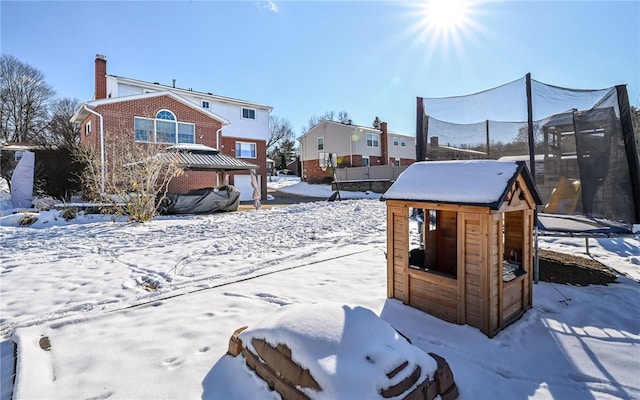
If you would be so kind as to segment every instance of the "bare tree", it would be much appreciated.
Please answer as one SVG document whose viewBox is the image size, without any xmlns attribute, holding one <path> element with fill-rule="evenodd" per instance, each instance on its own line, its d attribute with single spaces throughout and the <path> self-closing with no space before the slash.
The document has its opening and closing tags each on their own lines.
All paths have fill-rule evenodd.
<svg viewBox="0 0 640 400">
<path fill-rule="evenodd" d="M 70 121 L 72 116 L 78 108 L 80 104 L 79 99 L 62 98 L 54 102 L 51 106 L 51 115 L 47 130 L 45 131 L 41 141 L 43 144 L 55 147 L 59 147 L 72 148 L 79 144 L 80 138 L 80 129 L 79 125 Z"/>
<path fill-rule="evenodd" d="M 290 122 L 285 118 L 280 118 L 276 116 L 271 115 L 269 119 L 269 138 L 266 145 L 267 153 L 272 155 L 277 147 L 281 147 L 281 143 L 285 141 L 290 140 L 294 137 L 294 133 L 291 126 Z"/>
<path fill-rule="evenodd" d="M 351 121 L 347 112 L 343 110 L 337 113 L 334 111 L 328 111 L 321 115 L 314 115 L 310 117 L 308 121 L 307 126 L 303 127 L 303 132 L 307 132 L 320 123 L 326 120 L 344 123 L 349 123 Z"/>
<path fill-rule="evenodd" d="M 44 76 L 40 71 L 10 55 L 1 55 L 0 60 L 0 132 L 3 140 L 22 143 L 29 142 L 37 142 L 42 133 L 46 129 L 48 120 L 47 109 L 48 103 L 56 93 L 45 81 Z"/>
<path fill-rule="evenodd" d="M 102 165 L 99 155 L 91 148 L 77 148 L 77 158 L 88 166 L 82 176 L 83 185 L 89 199 L 108 205 L 117 214 L 127 216 L 130 221 L 143 222 L 150 221 L 158 212 L 158 207 L 166 197 L 170 182 L 176 177 L 182 174 L 183 170 L 178 166 L 179 152 L 162 151 L 165 146 L 151 143 L 136 143 L 130 140 L 130 135 L 123 131 L 117 132 L 108 132 L 108 139 L 105 144 L 105 151 L 108 155 L 106 164 Z"/>
</svg>

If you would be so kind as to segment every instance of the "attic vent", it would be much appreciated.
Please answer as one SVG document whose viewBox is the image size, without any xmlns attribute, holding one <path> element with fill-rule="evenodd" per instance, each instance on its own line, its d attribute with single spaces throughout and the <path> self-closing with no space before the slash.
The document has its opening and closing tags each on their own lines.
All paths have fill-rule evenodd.
<svg viewBox="0 0 640 400">
<path fill-rule="evenodd" d="M 154 82 L 154 84 L 159 85 L 159 82 Z"/>
</svg>

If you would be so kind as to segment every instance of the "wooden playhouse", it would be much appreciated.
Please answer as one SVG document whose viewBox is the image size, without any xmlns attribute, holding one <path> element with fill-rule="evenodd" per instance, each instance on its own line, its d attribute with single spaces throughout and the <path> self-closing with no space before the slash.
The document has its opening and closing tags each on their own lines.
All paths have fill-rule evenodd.
<svg viewBox="0 0 640 400">
<path fill-rule="evenodd" d="M 524 162 L 483 160 L 423 162 L 410 165 L 382 197 L 387 203 L 387 240 L 388 296 L 447 321 L 477 327 L 490 338 L 522 316 L 524 312 L 532 307 L 534 209 L 542 203 L 530 174 Z"/>
</svg>

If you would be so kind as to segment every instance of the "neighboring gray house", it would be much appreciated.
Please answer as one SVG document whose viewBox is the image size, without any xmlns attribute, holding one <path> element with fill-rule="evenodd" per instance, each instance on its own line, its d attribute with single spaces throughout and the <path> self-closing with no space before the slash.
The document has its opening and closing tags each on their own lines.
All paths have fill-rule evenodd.
<svg viewBox="0 0 640 400">
<path fill-rule="evenodd" d="M 300 144 L 300 157 L 303 179 L 310 181 L 319 181 L 331 176 L 331 171 L 322 170 L 319 160 L 329 154 L 336 154 L 338 167 L 353 167 L 387 165 L 404 166 L 412 164 L 415 160 L 416 152 L 416 137 L 388 131 L 386 122 L 381 122 L 380 129 L 326 120 L 317 125 L 301 136 L 298 140 Z"/>
</svg>

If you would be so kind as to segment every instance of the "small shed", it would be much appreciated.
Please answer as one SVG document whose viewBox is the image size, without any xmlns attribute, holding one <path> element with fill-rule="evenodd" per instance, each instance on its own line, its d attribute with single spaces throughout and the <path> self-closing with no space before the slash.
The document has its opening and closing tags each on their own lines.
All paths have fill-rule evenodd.
<svg viewBox="0 0 640 400">
<path fill-rule="evenodd" d="M 387 275 L 388 298 L 396 298 L 406 304 L 453 323 L 470 325 L 477 328 L 490 337 L 518 319 L 532 306 L 534 209 L 542 202 L 525 162 L 482 160 L 464 161 L 425 161 L 411 164 L 381 197 L 387 204 Z M 417 229 L 410 222 L 417 222 Z"/>
</svg>

